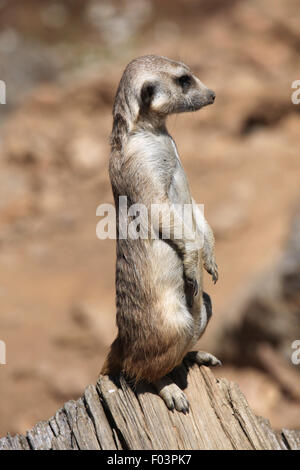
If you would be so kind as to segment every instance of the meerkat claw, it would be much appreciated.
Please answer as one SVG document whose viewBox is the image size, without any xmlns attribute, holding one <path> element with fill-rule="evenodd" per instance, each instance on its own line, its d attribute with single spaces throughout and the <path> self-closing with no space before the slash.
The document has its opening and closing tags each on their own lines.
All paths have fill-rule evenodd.
<svg viewBox="0 0 300 470">
<path fill-rule="evenodd" d="M 212 278 L 215 285 L 218 280 L 218 272 L 216 271 L 212 273 Z"/>
<path fill-rule="evenodd" d="M 207 269 L 207 271 L 212 277 L 212 279 L 213 281 L 215 285 L 218 280 L 218 268 L 216 264 L 215 262 L 214 265 L 212 269 Z"/>
</svg>

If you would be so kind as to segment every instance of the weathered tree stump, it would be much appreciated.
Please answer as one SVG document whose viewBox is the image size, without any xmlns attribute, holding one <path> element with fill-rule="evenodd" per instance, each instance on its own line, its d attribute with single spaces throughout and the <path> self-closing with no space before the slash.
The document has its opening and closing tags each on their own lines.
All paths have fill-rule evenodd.
<svg viewBox="0 0 300 470">
<path fill-rule="evenodd" d="M 279 433 L 272 430 L 268 420 L 255 416 L 237 385 L 224 379 L 217 380 L 207 367 L 186 364 L 180 368 L 174 377 L 178 384 L 183 387 L 187 384 L 185 391 L 190 403 L 190 410 L 187 415 L 174 411 L 169 411 L 162 400 L 150 385 L 139 385 L 134 391 L 122 376 L 113 380 L 106 376 L 100 376 L 96 387 L 92 385 L 88 386 L 83 396 L 78 401 L 69 401 L 48 421 L 40 422 L 24 435 L 9 436 L 0 439 L 0 449 L 73 450 L 83 449 L 112 450 L 124 449 L 135 450 L 147 450 L 242 449 L 251 450 L 258 449 L 279 450 L 300 449 L 300 431 L 283 430 Z"/>
</svg>

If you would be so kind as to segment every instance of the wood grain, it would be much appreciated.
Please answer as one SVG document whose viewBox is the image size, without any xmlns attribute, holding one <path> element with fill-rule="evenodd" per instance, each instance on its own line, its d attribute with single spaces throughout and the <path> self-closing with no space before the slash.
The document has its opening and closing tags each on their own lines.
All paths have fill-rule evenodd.
<svg viewBox="0 0 300 470">
<path fill-rule="evenodd" d="M 8 435 L 0 440 L 0 450 L 115 450 L 119 449 L 140 450 L 190 450 L 194 449 L 239 450 L 300 450 L 300 431 L 290 430 L 274 431 L 266 419 L 255 416 L 237 385 L 224 379 L 217 380 L 207 367 L 199 367 L 186 362 L 173 373 L 173 378 L 185 391 L 190 403 L 190 412 L 186 415 L 175 411 L 169 411 L 151 385 L 140 384 L 134 390 L 123 376 L 112 378 L 100 375 L 96 386 L 89 385 L 81 398 L 76 401 L 69 401 L 48 421 L 40 422 L 24 435 Z"/>
</svg>

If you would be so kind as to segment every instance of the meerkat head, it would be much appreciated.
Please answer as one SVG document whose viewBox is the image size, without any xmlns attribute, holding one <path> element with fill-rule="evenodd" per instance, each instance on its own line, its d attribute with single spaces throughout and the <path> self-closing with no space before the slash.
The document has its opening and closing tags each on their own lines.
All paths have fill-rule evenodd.
<svg viewBox="0 0 300 470">
<path fill-rule="evenodd" d="M 155 116 L 164 117 L 170 114 L 200 110 L 199 109 L 214 102 L 215 97 L 215 93 L 204 85 L 191 71 L 185 64 L 160 56 L 148 55 L 133 60 L 126 68 L 120 83 L 116 98 L 114 110 L 114 116 L 119 110 L 120 101 L 122 104 L 122 108 L 127 111 L 133 120 L 137 120 L 140 116 L 145 117 L 145 115 L 150 118 Z"/>
</svg>

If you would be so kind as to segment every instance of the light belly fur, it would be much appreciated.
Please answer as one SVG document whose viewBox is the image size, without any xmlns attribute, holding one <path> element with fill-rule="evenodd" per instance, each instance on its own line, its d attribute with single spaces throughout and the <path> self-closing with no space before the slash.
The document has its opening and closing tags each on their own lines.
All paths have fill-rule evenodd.
<svg viewBox="0 0 300 470">
<path fill-rule="evenodd" d="M 163 240 L 154 240 L 149 248 L 149 257 L 151 260 L 151 271 L 152 285 L 155 286 L 158 302 L 157 308 L 161 313 L 162 317 L 161 320 L 165 327 L 171 330 L 181 331 L 182 334 L 191 334 L 194 328 L 194 318 L 187 308 L 184 288 L 183 269 L 182 261 L 174 249 L 167 243 Z"/>
</svg>

